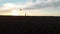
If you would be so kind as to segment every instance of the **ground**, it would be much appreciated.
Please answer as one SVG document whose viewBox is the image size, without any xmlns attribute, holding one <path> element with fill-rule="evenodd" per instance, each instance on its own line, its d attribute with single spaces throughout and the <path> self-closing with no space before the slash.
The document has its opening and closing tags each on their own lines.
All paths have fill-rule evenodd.
<svg viewBox="0 0 60 34">
<path fill-rule="evenodd" d="M 60 29 L 60 17 L 50 16 L 51 17 L 47 16 L 0 16 L 0 30 L 1 34 L 54 34 L 59 33 Z"/>
</svg>

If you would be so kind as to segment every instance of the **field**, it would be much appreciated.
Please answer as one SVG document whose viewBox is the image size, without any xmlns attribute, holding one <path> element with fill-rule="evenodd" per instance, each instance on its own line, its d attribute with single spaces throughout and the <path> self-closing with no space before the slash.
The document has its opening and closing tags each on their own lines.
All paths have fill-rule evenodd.
<svg viewBox="0 0 60 34">
<path fill-rule="evenodd" d="M 0 16 L 0 30 L 1 34 L 55 34 L 60 32 L 60 17 L 52 16 Z"/>
</svg>

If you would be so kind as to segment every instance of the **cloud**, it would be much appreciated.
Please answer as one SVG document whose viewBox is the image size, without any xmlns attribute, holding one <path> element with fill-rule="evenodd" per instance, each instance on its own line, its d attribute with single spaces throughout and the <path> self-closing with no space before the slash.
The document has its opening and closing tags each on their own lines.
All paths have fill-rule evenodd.
<svg viewBox="0 0 60 34">
<path fill-rule="evenodd" d="M 1 1 L 3 0 L 0 0 Z"/>
<path fill-rule="evenodd" d="M 5 1 L 7 0 L 0 0 L 0 2 Z"/>
<path fill-rule="evenodd" d="M 29 9 L 42 9 L 51 7 L 56 8 L 60 7 L 60 0 L 36 0 L 34 3 L 33 0 L 29 0 L 24 4 L 20 3 L 16 4 L 12 3 L 7 3 L 3 4 L 3 5 L 0 9 L 3 10 L 9 10 L 13 8 L 13 10 L 16 6 L 16 8 Z"/>
<path fill-rule="evenodd" d="M 30 2 L 26 3 L 29 4 L 28 7 L 24 8 L 27 9 L 40 9 L 50 7 L 60 7 L 60 0 L 36 0 L 33 4 L 33 2 L 28 3 Z"/>
<path fill-rule="evenodd" d="M 21 7 L 19 5 L 12 3 L 5 3 L 5 5 L 4 3 L 2 7 L 0 7 L 0 11 L 6 11 L 14 9 L 19 9 Z"/>
<path fill-rule="evenodd" d="M 14 4 L 14 3 L 5 3 L 0 7 L 0 11 L 9 11 L 13 9 L 20 9 L 20 8 L 25 9 L 26 11 L 23 11 L 26 12 L 27 14 L 29 14 L 29 15 L 45 15 L 46 14 L 46 15 L 54 15 L 54 14 L 57 15 L 58 14 L 59 16 L 60 12 L 59 12 L 60 11 L 60 0 L 37 0 L 34 2 L 32 0 L 27 1 L 26 3 L 23 4 L 21 3 Z M 36 10 L 33 10 L 33 9 L 36 9 Z M 32 10 L 30 10 L 31 8 Z M 28 10 L 28 11 L 27 11 Z"/>
</svg>

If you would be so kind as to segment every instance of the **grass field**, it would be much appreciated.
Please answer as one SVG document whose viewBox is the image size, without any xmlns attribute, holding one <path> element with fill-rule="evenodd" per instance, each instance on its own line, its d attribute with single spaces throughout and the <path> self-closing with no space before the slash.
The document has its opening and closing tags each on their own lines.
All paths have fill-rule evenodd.
<svg viewBox="0 0 60 34">
<path fill-rule="evenodd" d="M 0 16 L 0 30 L 1 34 L 55 34 L 60 32 L 60 17 L 52 16 Z"/>
</svg>

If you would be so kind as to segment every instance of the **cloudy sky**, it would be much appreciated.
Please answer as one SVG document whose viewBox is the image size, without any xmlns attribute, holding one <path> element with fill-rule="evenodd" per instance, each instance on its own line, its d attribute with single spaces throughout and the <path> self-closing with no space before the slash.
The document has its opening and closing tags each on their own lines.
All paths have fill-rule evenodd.
<svg viewBox="0 0 60 34">
<path fill-rule="evenodd" d="M 60 16 L 60 0 L 0 0 L 0 15 L 24 15 L 25 13 L 29 16 Z M 20 9 L 24 9 L 22 11 L 18 10 Z"/>
</svg>

